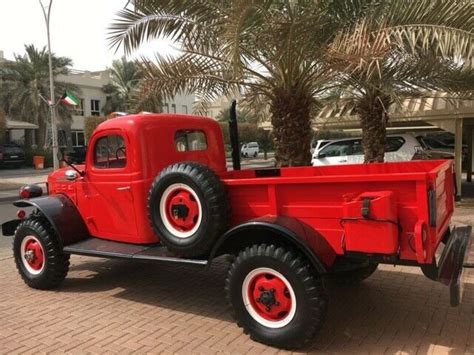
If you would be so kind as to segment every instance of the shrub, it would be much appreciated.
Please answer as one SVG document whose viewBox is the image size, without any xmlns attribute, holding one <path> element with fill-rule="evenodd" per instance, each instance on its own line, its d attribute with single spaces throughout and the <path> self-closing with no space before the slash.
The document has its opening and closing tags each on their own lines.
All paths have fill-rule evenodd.
<svg viewBox="0 0 474 355">
<path fill-rule="evenodd" d="M 44 156 L 45 158 L 44 167 L 46 168 L 53 167 L 53 154 L 51 149 L 47 149 L 47 150 L 40 148 L 36 146 L 31 146 L 33 147 L 25 147 L 25 165 L 29 166 L 33 166 L 33 156 Z"/>
<path fill-rule="evenodd" d="M 3 110 L 1 108 L 0 111 L 0 144 L 4 144 L 6 140 L 6 116 Z"/>
</svg>

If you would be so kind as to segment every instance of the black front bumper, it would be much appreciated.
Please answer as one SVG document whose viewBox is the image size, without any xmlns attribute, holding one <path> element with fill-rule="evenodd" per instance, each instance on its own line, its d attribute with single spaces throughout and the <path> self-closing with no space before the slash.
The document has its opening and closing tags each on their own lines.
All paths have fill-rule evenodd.
<svg viewBox="0 0 474 355">
<path fill-rule="evenodd" d="M 438 280 L 442 283 L 450 288 L 450 303 L 453 307 L 457 306 L 461 303 L 464 289 L 464 278 L 465 264 L 469 255 L 472 240 L 471 236 L 472 228 L 471 226 L 465 226 L 454 228 L 446 244 L 438 264 Z"/>
</svg>

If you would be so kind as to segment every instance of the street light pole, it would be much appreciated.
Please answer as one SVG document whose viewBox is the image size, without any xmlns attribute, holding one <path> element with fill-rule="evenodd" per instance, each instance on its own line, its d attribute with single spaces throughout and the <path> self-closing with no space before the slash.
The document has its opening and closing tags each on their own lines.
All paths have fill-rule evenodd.
<svg viewBox="0 0 474 355">
<path fill-rule="evenodd" d="M 45 20 L 47 32 L 48 48 L 49 65 L 50 93 L 50 100 L 49 104 L 51 119 L 52 142 L 53 154 L 53 164 L 54 170 L 59 169 L 58 152 L 58 139 L 57 135 L 56 114 L 56 102 L 55 102 L 53 69 L 52 60 L 51 46 L 50 35 L 50 21 L 51 9 L 53 0 L 49 0 L 49 6 L 45 7 L 42 2 L 42 0 L 39 0 L 43 13 Z"/>
</svg>

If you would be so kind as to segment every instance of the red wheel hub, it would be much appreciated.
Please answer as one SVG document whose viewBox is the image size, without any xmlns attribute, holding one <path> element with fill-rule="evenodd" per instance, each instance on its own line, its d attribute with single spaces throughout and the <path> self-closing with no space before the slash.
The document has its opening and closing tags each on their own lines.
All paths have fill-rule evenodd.
<svg viewBox="0 0 474 355">
<path fill-rule="evenodd" d="M 195 198 L 191 192 L 184 189 L 179 188 L 171 192 L 166 202 L 167 219 L 175 229 L 185 232 L 192 230 L 197 225 L 199 214 L 200 213 L 198 204 Z"/>
<path fill-rule="evenodd" d="M 27 262 L 32 269 L 37 270 L 41 270 L 43 266 L 44 262 L 44 254 L 43 249 L 41 245 L 37 240 L 33 239 L 29 239 L 25 245 L 25 252 L 24 257 Z"/>
<path fill-rule="evenodd" d="M 277 276 L 267 273 L 262 273 L 257 275 L 256 275 L 250 283 L 248 288 L 249 298 L 252 306 L 260 316 L 270 321 L 280 321 L 286 318 L 290 312 L 292 305 L 292 301 L 290 292 L 284 282 Z"/>
</svg>

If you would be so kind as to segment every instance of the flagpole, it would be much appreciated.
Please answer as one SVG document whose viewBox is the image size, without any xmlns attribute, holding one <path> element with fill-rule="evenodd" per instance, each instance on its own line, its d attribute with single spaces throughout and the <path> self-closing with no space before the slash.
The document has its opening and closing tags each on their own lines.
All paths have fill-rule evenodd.
<svg viewBox="0 0 474 355">
<path fill-rule="evenodd" d="M 54 170 L 59 169 L 58 150 L 58 139 L 57 135 L 56 114 L 56 109 L 54 89 L 54 82 L 52 60 L 51 46 L 50 35 L 50 21 L 51 9 L 53 0 L 49 0 L 49 5 L 47 11 L 41 0 L 39 0 L 43 13 L 45 20 L 47 32 L 48 48 L 49 69 L 50 89 L 50 101 L 49 105 L 51 118 L 52 142 L 53 156 L 53 166 Z"/>
</svg>

